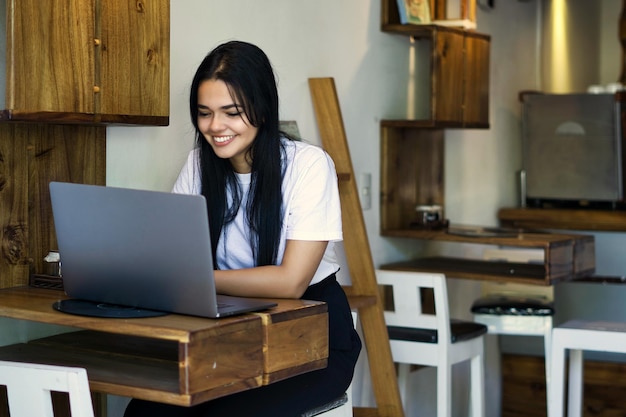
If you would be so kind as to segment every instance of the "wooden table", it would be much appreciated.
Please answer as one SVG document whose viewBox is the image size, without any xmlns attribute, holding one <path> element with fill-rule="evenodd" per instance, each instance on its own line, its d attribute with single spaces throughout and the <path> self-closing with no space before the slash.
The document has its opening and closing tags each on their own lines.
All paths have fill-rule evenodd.
<svg viewBox="0 0 626 417">
<path fill-rule="evenodd" d="M 215 398 L 268 384 L 296 375 L 326 367 L 328 354 L 328 330 L 327 307 L 325 303 L 299 300 L 275 300 L 279 305 L 267 311 L 220 319 L 208 319 L 173 314 L 154 318 L 128 319 L 94 318 L 61 313 L 51 308 L 54 301 L 66 298 L 61 291 L 26 287 L 0 289 L 0 317 L 5 317 L 73 327 L 76 331 L 43 338 L 0 348 L 0 359 L 7 360 L 86 367 L 92 391 L 186 406 L 194 405 Z"/>
</svg>

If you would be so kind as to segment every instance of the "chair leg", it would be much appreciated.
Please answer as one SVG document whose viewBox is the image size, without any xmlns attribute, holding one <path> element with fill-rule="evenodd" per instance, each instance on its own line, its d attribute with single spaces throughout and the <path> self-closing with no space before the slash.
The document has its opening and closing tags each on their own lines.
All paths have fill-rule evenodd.
<svg viewBox="0 0 626 417">
<path fill-rule="evenodd" d="M 484 366 L 483 355 L 477 355 L 471 359 L 471 417 L 484 417 L 485 413 L 485 404 L 484 381 Z"/>
<path fill-rule="evenodd" d="M 546 387 L 546 402 L 547 404 L 550 398 L 550 382 L 551 366 L 552 344 L 552 327 L 546 329 L 544 336 L 544 363 L 545 367 Z"/>
<path fill-rule="evenodd" d="M 569 353 L 569 367 L 568 412 L 568 417 L 578 417 L 582 416 L 583 388 L 583 350 L 571 349 Z"/>
<path fill-rule="evenodd" d="M 408 399 L 407 395 L 409 379 L 410 375 L 410 370 L 411 364 L 399 363 L 398 366 L 398 385 L 403 406 L 404 410 L 407 410 L 407 405 Z"/>
<path fill-rule="evenodd" d="M 451 417 L 451 401 L 452 397 L 451 393 L 452 381 L 452 366 L 448 362 L 447 364 L 443 364 L 437 367 L 437 417 Z"/>
<path fill-rule="evenodd" d="M 547 391 L 549 395 L 548 399 L 548 417 L 563 417 L 564 393 L 564 372 L 565 350 L 562 342 L 559 337 L 552 337 L 551 357 L 550 355 L 551 367 L 549 381 L 550 386 Z M 552 336 L 557 336 L 554 331 Z"/>
</svg>

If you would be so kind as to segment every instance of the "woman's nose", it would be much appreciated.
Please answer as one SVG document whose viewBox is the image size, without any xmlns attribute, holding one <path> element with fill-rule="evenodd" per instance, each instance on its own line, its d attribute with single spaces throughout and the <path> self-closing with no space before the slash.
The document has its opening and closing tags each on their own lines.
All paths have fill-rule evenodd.
<svg viewBox="0 0 626 417">
<path fill-rule="evenodd" d="M 224 128 L 224 124 L 220 116 L 218 115 L 213 115 L 210 120 L 209 127 L 210 131 L 220 131 Z"/>
</svg>

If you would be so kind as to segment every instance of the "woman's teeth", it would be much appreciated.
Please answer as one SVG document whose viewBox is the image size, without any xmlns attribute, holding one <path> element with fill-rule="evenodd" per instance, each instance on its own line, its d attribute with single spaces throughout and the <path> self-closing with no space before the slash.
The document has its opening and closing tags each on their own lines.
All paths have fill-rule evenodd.
<svg viewBox="0 0 626 417">
<path fill-rule="evenodd" d="M 235 137 L 233 136 L 235 135 L 231 135 L 227 136 L 213 136 L 214 141 L 218 143 L 223 143 L 228 141 Z"/>
</svg>

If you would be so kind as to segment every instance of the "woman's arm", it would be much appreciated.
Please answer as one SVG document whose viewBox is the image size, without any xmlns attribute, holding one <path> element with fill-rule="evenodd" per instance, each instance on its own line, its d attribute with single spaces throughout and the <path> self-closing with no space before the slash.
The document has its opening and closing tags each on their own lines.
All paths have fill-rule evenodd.
<svg viewBox="0 0 626 417">
<path fill-rule="evenodd" d="M 321 261 L 327 246 L 328 241 L 287 240 L 283 259 L 281 265 L 276 265 L 234 270 L 221 270 L 215 271 L 215 280 L 218 293 L 236 296 L 271 298 L 300 298 L 305 292 Z"/>
</svg>

